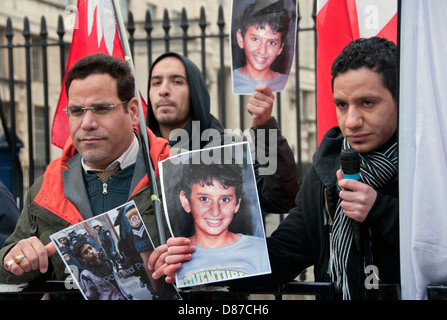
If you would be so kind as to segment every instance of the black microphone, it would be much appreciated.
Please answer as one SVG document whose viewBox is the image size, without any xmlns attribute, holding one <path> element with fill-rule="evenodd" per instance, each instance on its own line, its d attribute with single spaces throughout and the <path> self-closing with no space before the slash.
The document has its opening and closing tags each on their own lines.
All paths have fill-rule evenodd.
<svg viewBox="0 0 447 320">
<path fill-rule="evenodd" d="M 360 156 L 357 150 L 356 150 L 352 148 L 350 148 L 342 150 L 341 155 L 341 166 L 343 174 L 345 179 L 350 179 L 359 180 L 360 178 Z"/>
<path fill-rule="evenodd" d="M 349 179 L 360 180 L 360 164 L 361 160 L 358 151 L 352 148 L 348 148 L 341 151 L 341 168 L 345 179 Z M 361 254 L 362 250 L 360 240 L 360 227 L 359 222 L 354 220 L 353 223 L 354 235 L 354 239 L 357 249 Z"/>
</svg>

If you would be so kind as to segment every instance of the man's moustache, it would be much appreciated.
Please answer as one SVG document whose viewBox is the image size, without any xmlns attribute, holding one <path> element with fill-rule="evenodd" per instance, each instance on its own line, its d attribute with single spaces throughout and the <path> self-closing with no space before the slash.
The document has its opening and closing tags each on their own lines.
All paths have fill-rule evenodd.
<svg viewBox="0 0 447 320">
<path fill-rule="evenodd" d="M 156 103 L 156 107 L 158 107 L 162 105 L 171 105 L 175 107 L 177 107 L 177 104 L 175 102 L 168 99 L 163 99 L 161 100 Z"/>
</svg>

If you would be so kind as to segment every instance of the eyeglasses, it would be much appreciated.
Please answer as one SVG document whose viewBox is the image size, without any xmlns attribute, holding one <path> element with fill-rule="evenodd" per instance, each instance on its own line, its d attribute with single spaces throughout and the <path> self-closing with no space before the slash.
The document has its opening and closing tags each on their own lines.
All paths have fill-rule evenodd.
<svg viewBox="0 0 447 320">
<path fill-rule="evenodd" d="M 129 102 L 131 100 L 126 100 L 128 101 L 123 101 L 115 104 L 105 103 L 97 103 L 93 104 L 89 107 L 75 106 L 77 105 L 68 106 L 62 110 L 66 112 L 67 117 L 72 118 L 79 118 L 83 116 L 87 110 L 92 110 L 92 111 L 95 115 L 102 116 L 109 114 L 116 106 Z"/>
</svg>

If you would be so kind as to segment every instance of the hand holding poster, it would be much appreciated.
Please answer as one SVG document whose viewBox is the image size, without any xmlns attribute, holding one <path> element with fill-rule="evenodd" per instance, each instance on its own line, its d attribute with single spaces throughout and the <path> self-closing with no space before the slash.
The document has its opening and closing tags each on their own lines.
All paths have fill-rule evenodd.
<svg viewBox="0 0 447 320">
<path fill-rule="evenodd" d="M 173 286 L 161 280 L 154 280 L 147 268 L 147 258 L 153 249 L 153 244 L 145 227 L 135 203 L 131 201 L 110 211 L 69 227 L 54 234 L 50 237 L 81 293 L 87 300 L 129 300 L 182 299 Z"/>
<path fill-rule="evenodd" d="M 181 154 L 167 159 L 159 163 L 164 205 L 171 232 L 176 237 L 187 237 L 195 247 L 191 260 L 184 262 L 176 275 L 176 283 L 179 288 L 269 273 L 271 273 L 257 191 L 251 159 L 249 144 L 245 142 L 216 148 L 205 149 Z"/>
</svg>

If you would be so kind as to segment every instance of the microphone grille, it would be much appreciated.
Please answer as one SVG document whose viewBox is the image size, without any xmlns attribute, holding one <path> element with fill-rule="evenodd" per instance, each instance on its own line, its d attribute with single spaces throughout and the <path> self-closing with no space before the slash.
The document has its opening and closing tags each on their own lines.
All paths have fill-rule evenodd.
<svg viewBox="0 0 447 320">
<path fill-rule="evenodd" d="M 348 148 L 341 151 L 341 165 L 343 173 L 348 174 L 355 174 L 360 172 L 360 156 L 357 150 L 356 150 L 352 148 Z"/>
</svg>

